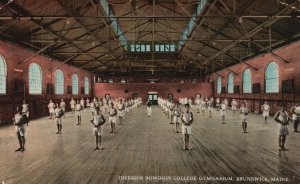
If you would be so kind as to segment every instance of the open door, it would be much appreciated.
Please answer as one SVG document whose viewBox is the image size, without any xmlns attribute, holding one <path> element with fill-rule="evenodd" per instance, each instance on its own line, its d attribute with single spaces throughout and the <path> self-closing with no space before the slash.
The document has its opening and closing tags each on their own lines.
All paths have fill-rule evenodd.
<svg viewBox="0 0 300 184">
<path fill-rule="evenodd" d="M 148 99 L 151 101 L 152 105 L 157 105 L 158 103 L 157 98 L 158 100 L 158 96 L 157 92 L 148 92 Z"/>
</svg>

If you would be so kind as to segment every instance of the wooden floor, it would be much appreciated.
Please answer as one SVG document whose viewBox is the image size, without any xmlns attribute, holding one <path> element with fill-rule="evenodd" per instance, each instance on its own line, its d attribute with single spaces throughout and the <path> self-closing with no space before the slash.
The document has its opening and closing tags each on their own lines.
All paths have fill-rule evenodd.
<svg viewBox="0 0 300 184">
<path fill-rule="evenodd" d="M 56 135 L 56 125 L 53 121 L 43 118 L 32 121 L 27 131 L 26 150 L 23 154 L 13 152 L 18 146 L 17 140 L 13 126 L 0 128 L 0 183 L 5 184 L 17 183 L 22 184 L 29 184 L 36 183 L 40 184 L 63 183 L 97 183 L 101 184 L 128 183 L 265 183 L 260 181 L 248 182 L 237 182 L 237 177 L 267 177 L 268 180 L 289 178 L 289 182 L 268 182 L 272 183 L 300 183 L 300 134 L 294 133 L 291 126 L 286 146 L 290 151 L 282 151 L 278 150 L 277 136 L 278 128 L 276 123 L 272 120 L 266 126 L 260 115 L 251 114 L 249 118 L 249 134 L 241 133 L 240 115 L 229 112 L 226 124 L 221 125 L 219 112 L 215 111 L 212 119 L 195 113 L 195 122 L 192 130 L 191 143 L 193 150 L 189 151 L 182 151 L 181 134 L 173 133 L 175 125 L 170 125 L 166 117 L 158 107 L 153 108 L 153 117 L 146 117 L 146 107 L 142 106 L 134 111 L 132 115 L 127 118 L 125 124 L 121 126 L 117 125 L 117 134 L 109 134 L 110 125 L 105 123 L 103 141 L 104 150 L 93 151 L 95 139 L 91 132 L 92 128 L 90 123 L 91 113 L 86 111 L 83 117 L 83 125 L 77 127 L 75 117 L 70 113 L 66 114 L 63 126 L 63 135 Z M 192 176 L 203 177 L 232 177 L 233 181 L 218 181 L 217 178 L 213 181 L 183 181 L 187 178 L 174 178 L 174 176 Z M 145 176 L 171 176 L 172 180 L 146 180 Z M 144 180 L 120 180 L 119 176 L 143 176 Z"/>
</svg>

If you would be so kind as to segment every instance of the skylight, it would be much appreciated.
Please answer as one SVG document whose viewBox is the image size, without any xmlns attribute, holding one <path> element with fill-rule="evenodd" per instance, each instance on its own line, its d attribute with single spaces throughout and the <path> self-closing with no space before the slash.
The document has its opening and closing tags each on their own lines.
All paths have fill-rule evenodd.
<svg viewBox="0 0 300 184">
<path fill-rule="evenodd" d="M 199 2 L 196 11 L 192 16 L 192 17 L 188 23 L 187 27 L 186 28 L 182 34 L 180 40 L 178 44 L 178 50 L 180 50 L 184 45 L 188 39 L 188 38 L 192 32 L 196 24 L 197 18 L 203 11 L 207 3 L 207 0 L 199 0 Z"/>
<path fill-rule="evenodd" d="M 111 25 L 119 40 L 122 46 L 126 49 L 127 44 L 128 46 L 128 41 L 117 20 L 117 19 L 114 14 L 112 10 L 110 9 L 109 4 L 107 1 L 108 0 L 99 0 L 100 4 L 102 7 L 106 16 L 109 16 L 108 20 L 110 21 Z"/>
</svg>

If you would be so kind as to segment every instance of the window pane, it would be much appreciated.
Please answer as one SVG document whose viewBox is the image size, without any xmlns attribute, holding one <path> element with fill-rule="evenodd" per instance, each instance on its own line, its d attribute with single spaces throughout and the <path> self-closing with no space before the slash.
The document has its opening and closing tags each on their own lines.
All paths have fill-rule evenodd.
<svg viewBox="0 0 300 184">
<path fill-rule="evenodd" d="M 167 52 L 171 51 L 169 49 L 169 45 L 165 45 L 165 51 Z"/>
<path fill-rule="evenodd" d="M 39 65 L 35 63 L 32 63 L 29 67 L 29 94 L 42 94 L 42 73 Z"/>
<path fill-rule="evenodd" d="M 220 94 L 221 92 L 221 81 L 222 83 L 220 75 L 217 80 L 217 94 Z"/>
<path fill-rule="evenodd" d="M 234 83 L 233 80 L 233 75 L 231 72 L 228 76 L 228 93 L 233 93 L 234 86 L 233 83 Z"/>
<path fill-rule="evenodd" d="M 7 72 L 7 68 L 6 63 L 3 57 L 0 54 L 0 94 L 6 94 L 6 84 Z"/>
<path fill-rule="evenodd" d="M 135 45 L 132 44 L 131 47 L 131 51 L 134 52 L 135 50 Z"/>
<path fill-rule="evenodd" d="M 250 69 L 246 69 L 243 74 L 243 93 L 251 93 L 252 91 L 252 84 L 251 73 Z"/>
<path fill-rule="evenodd" d="M 85 77 L 84 80 L 84 94 L 87 95 L 89 94 L 89 81 L 88 77 Z"/>
<path fill-rule="evenodd" d="M 170 50 L 171 52 L 175 52 L 175 45 L 173 44 L 171 45 L 170 46 Z"/>
<path fill-rule="evenodd" d="M 64 76 L 61 70 L 57 70 L 55 74 L 55 94 L 64 94 Z"/>
<path fill-rule="evenodd" d="M 160 50 L 160 45 L 155 45 L 155 52 L 159 52 Z"/>
<path fill-rule="evenodd" d="M 146 45 L 146 51 L 149 52 L 150 52 L 150 45 Z"/>
<path fill-rule="evenodd" d="M 278 69 L 278 65 L 274 62 L 273 62 L 269 64 L 266 70 L 266 82 L 265 80 L 266 86 L 266 93 L 277 93 L 279 92 L 279 88 Z"/>
<path fill-rule="evenodd" d="M 143 45 L 145 44 L 141 45 L 141 52 L 145 52 L 145 45 Z"/>
<path fill-rule="evenodd" d="M 78 95 L 78 76 L 75 74 L 73 74 L 72 77 L 72 94 L 74 95 Z"/>
<path fill-rule="evenodd" d="M 266 93 L 278 93 L 279 91 L 278 73 L 278 65 L 274 62 L 273 62 L 269 64 L 266 70 L 266 76 L 265 80 L 266 88 Z"/>
<path fill-rule="evenodd" d="M 164 52 L 165 50 L 164 46 L 166 45 L 160 45 L 160 51 Z"/>
<path fill-rule="evenodd" d="M 140 51 L 140 45 L 135 45 L 136 51 Z"/>
</svg>

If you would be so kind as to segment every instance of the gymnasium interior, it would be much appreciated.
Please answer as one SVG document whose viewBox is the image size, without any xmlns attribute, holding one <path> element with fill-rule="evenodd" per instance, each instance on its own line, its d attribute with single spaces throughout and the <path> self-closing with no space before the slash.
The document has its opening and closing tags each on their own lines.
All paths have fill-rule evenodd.
<svg viewBox="0 0 300 184">
<path fill-rule="evenodd" d="M 295 110 L 300 101 L 300 0 L 80 0 L 0 0 L 0 184 L 25 183 L 52 184 L 77 183 L 83 184 L 146 183 L 255 183 L 298 184 L 300 180 L 300 132 L 300 128 L 295 128 L 300 119 Z M 99 109 L 106 120 L 101 131 L 103 149 L 94 151 L 95 139 L 90 122 L 95 114 L 87 104 L 81 108 L 81 126 L 76 125 L 78 112 L 73 112 L 70 103 L 72 99 L 76 102 L 80 100 L 87 101 L 110 99 L 116 105 L 120 99 L 133 103 L 133 107 L 124 115 L 122 125 L 117 119 L 115 132 L 111 134 L 110 116 L 105 105 Z M 192 131 L 189 138 L 191 149 L 183 150 L 183 136 L 180 123 L 179 133 L 174 133 L 175 125 L 170 114 L 164 110 L 159 100 L 174 104 L 179 102 L 183 113 L 187 102 L 193 115 Z M 25 149 L 17 151 L 19 131 L 14 118 L 23 102 L 27 104 L 30 124 L 24 125 L 26 141 Z M 62 121 L 62 133 L 56 134 L 56 123 L 54 119 L 49 118 L 49 101 L 59 104 L 63 98 L 66 105 Z M 281 125 L 275 116 L 283 107 L 287 111 L 289 123 L 284 127 L 290 131 L 286 136 L 285 145 L 286 149 L 279 149 L 278 140 Z M 247 106 L 247 132 L 242 130 L 241 112 L 240 108 L 243 103 Z M 197 99 L 212 99 L 211 107 L 201 106 L 203 112 L 198 110 Z M 264 121 L 262 105 L 266 102 L 269 106 L 268 119 Z M 217 101 L 228 101 L 223 115 Z M 147 102 L 151 102 L 151 116 L 147 115 Z M 237 102 L 237 113 L 232 108 L 232 100 Z M 222 115 L 226 118 L 222 124 Z"/>
</svg>

